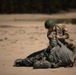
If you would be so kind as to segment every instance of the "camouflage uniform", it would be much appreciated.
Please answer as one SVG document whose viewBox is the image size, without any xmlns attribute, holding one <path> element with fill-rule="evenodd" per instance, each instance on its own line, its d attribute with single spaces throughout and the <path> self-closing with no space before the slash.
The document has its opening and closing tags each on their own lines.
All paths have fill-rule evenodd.
<svg viewBox="0 0 76 75">
<path fill-rule="evenodd" d="M 49 38 L 49 36 L 58 35 L 60 36 L 59 40 L 71 50 L 74 51 L 76 48 L 72 41 L 69 39 L 69 34 L 67 30 L 65 30 L 66 26 L 64 25 L 57 25 L 56 24 L 55 29 L 56 30 L 50 31 L 48 29 L 47 36 L 49 40 L 49 45 L 51 42 L 51 38 Z M 50 44 L 50 46 L 51 46 L 51 45 Z"/>
</svg>

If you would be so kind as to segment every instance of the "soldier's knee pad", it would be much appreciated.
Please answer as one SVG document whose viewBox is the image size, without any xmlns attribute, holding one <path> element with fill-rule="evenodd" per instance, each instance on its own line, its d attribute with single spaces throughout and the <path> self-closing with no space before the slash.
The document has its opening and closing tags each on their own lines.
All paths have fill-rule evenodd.
<svg viewBox="0 0 76 75">
<path fill-rule="evenodd" d="M 45 61 L 38 61 L 34 63 L 33 68 L 36 69 L 42 68 L 43 69 L 52 67 L 51 66 L 51 65 L 48 61 L 44 60 Z"/>
</svg>

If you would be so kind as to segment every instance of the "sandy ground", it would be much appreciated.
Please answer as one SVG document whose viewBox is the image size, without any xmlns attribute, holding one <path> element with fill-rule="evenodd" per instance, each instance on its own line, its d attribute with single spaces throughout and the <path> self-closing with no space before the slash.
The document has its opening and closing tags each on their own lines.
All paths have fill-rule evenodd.
<svg viewBox="0 0 76 75">
<path fill-rule="evenodd" d="M 42 50 L 43 49 L 47 47 L 48 45 L 48 40 L 46 36 L 47 31 L 44 27 L 44 21 L 5 21 L 9 19 L 8 18 L 11 20 L 15 19 L 16 18 L 14 17 L 18 17 L 22 18 L 21 15 L 19 17 L 19 13 L 17 16 L 15 15 L 12 16 L 11 15 L 4 15 L 0 15 L 0 75 L 76 75 L 76 66 L 68 68 L 60 67 L 61 68 L 51 69 L 52 68 L 46 69 L 34 69 L 31 67 L 13 67 L 14 61 L 19 58 L 24 58 L 30 54 L 36 51 Z M 74 41 L 75 44 L 76 42 L 76 25 L 66 24 L 68 25 L 66 25 L 70 34 L 70 36 Z M 27 15 L 24 15 L 30 19 L 31 17 Z M 34 16 L 33 14 L 32 19 L 33 17 L 37 19 L 38 19 L 38 17 L 34 17 Z M 76 14 L 71 14 L 75 16 L 73 17 L 76 17 Z M 41 17 L 40 15 L 39 19 Z M 55 16 L 57 15 L 52 15 Z M 12 17 L 8 17 L 10 16 L 11 16 Z M 5 17 L 7 16 L 7 18 Z M 70 17 L 69 15 L 68 17 Z M 60 15 L 61 17 L 61 14 Z"/>
</svg>

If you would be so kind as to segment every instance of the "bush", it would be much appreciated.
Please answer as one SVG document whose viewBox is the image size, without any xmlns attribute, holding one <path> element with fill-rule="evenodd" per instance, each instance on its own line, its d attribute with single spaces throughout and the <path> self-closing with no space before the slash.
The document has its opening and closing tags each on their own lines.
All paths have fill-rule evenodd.
<svg viewBox="0 0 76 75">
<path fill-rule="evenodd" d="M 76 19 L 72 19 L 71 22 L 72 24 L 76 24 Z"/>
</svg>

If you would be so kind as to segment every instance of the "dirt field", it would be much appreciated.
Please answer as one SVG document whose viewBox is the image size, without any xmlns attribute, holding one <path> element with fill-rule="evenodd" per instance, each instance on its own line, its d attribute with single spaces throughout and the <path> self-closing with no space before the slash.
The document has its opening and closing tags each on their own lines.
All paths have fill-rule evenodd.
<svg viewBox="0 0 76 75">
<path fill-rule="evenodd" d="M 52 68 L 46 69 L 34 69 L 31 67 L 13 67 L 14 61 L 19 58 L 24 58 L 28 55 L 36 51 L 38 51 L 47 47 L 48 45 L 48 40 L 46 35 L 47 31 L 44 27 L 44 21 L 13 21 L 16 19 L 34 19 L 32 20 L 36 19 L 40 19 L 41 17 L 44 18 L 52 18 L 50 17 L 59 18 L 64 18 L 65 16 L 69 18 L 74 17 L 72 18 L 76 18 L 76 13 L 67 13 L 65 14 L 60 14 L 60 15 L 58 14 L 54 15 L 56 14 L 50 15 L 40 15 L 42 14 L 38 15 L 37 14 L 29 15 L 31 14 L 23 15 L 18 15 L 20 14 L 12 15 L 0 15 L 0 75 L 76 75 L 76 66 L 68 68 L 60 67 L 61 68 L 51 69 Z M 70 34 L 71 39 L 73 39 L 75 44 L 76 42 L 76 25 L 66 24 L 67 27 Z"/>
</svg>

